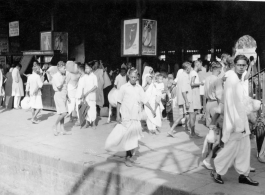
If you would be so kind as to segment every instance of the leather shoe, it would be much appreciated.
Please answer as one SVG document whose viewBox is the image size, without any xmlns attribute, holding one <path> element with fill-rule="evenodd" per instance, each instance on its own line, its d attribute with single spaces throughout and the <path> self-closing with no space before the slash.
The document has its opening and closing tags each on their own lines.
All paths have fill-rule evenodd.
<svg viewBox="0 0 265 195">
<path fill-rule="evenodd" d="M 256 171 L 255 168 L 251 167 L 250 168 L 250 172 L 255 172 Z"/>
<path fill-rule="evenodd" d="M 254 186 L 258 186 L 260 184 L 257 182 L 252 180 L 249 176 L 241 175 L 239 177 L 239 183 L 246 184 Z"/>
<path fill-rule="evenodd" d="M 220 184 L 224 184 L 224 182 L 221 177 L 221 175 L 217 174 L 213 169 L 211 172 L 211 178 L 212 176 L 215 182 Z"/>
</svg>

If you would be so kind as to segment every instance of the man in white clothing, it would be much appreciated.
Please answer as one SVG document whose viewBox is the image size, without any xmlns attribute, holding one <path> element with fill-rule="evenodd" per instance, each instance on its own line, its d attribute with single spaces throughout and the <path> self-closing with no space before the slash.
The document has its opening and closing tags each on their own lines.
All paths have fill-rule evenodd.
<svg viewBox="0 0 265 195">
<path fill-rule="evenodd" d="M 127 83 L 126 70 L 125 68 L 121 68 L 121 70 L 120 74 L 116 76 L 114 84 L 115 88 L 119 90 L 121 86 Z"/>
<path fill-rule="evenodd" d="M 258 182 L 254 181 L 248 176 L 250 171 L 250 156 L 251 146 L 249 137 L 250 133 L 247 113 L 244 105 L 244 101 L 246 98 L 244 91 L 243 83 L 241 79 L 247 65 L 248 59 L 243 55 L 238 55 L 234 60 L 235 65 L 234 69 L 226 80 L 224 87 L 224 117 L 222 133 L 222 137 L 220 141 L 220 147 L 222 148 L 220 152 L 218 152 L 217 156 L 214 160 L 214 163 L 216 170 L 211 172 L 211 176 L 214 178 L 215 182 L 222 184 L 224 183 L 221 177 L 223 175 L 225 175 L 229 168 L 233 165 L 238 173 L 240 174 L 239 179 L 239 183 L 252 185 L 257 187 L 259 184 Z"/>
<path fill-rule="evenodd" d="M 33 73 L 28 77 L 26 88 L 26 92 L 28 97 L 30 97 L 30 104 L 32 111 L 32 123 L 36 124 L 37 123 L 38 123 L 37 119 L 37 115 L 38 115 L 41 109 L 43 109 L 42 99 L 41 95 L 41 89 L 43 85 L 43 77 L 42 79 L 39 73 L 40 73 L 40 67 L 39 63 L 34 63 L 33 69 Z"/>
<path fill-rule="evenodd" d="M 78 100 L 77 105 L 81 104 L 80 103 L 80 101 L 86 101 L 89 106 L 89 110 L 87 111 L 86 126 L 85 128 L 89 127 L 90 123 L 92 125 L 94 129 L 96 128 L 95 124 L 96 116 L 97 116 L 96 109 L 96 90 L 98 85 L 97 80 L 97 78 L 92 71 L 92 69 L 89 65 L 85 65 L 79 64 L 78 67 L 79 72 L 81 75 L 78 84 L 77 92 L 76 93 L 76 97 Z"/>
</svg>

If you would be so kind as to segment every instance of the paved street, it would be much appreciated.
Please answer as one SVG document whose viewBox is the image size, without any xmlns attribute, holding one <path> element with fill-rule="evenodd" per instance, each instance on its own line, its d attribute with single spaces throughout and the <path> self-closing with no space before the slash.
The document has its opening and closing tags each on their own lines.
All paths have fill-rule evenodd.
<svg viewBox="0 0 265 195">
<path fill-rule="evenodd" d="M 106 138 L 116 123 L 106 124 L 107 118 L 102 117 L 99 121 L 97 129 L 82 129 L 74 127 L 67 118 L 66 130 L 72 132 L 72 135 L 59 136 L 55 137 L 52 132 L 52 126 L 56 119 L 56 115 L 52 112 L 42 111 L 40 117 L 41 123 L 36 125 L 31 124 L 31 112 L 23 110 L 14 110 L 6 111 L 0 110 L 0 144 L 10 146 L 16 148 L 69 160 L 78 163 L 93 165 L 109 162 L 109 168 L 111 169 L 112 165 L 118 163 L 120 167 L 119 174 L 128 174 L 127 172 L 148 170 L 148 175 L 141 175 L 143 180 L 143 177 L 160 185 L 173 184 L 175 188 L 196 194 L 223 194 L 265 194 L 265 166 L 257 161 L 255 157 L 256 153 L 254 140 L 252 140 L 252 158 L 251 165 L 257 169 L 256 173 L 250 175 L 255 179 L 260 182 L 260 187 L 255 187 L 237 184 L 238 174 L 232 169 L 224 178 L 225 185 L 215 184 L 212 180 L 208 171 L 201 164 L 201 152 L 203 139 L 197 140 L 191 140 L 188 134 L 182 127 L 178 127 L 179 132 L 175 138 L 167 137 L 166 133 L 169 128 L 169 122 L 164 120 L 160 135 L 152 135 L 144 131 L 145 136 L 140 143 L 139 156 L 138 161 L 141 163 L 136 167 L 128 168 L 121 162 L 123 161 L 122 154 L 110 154 L 104 150 L 104 145 Z M 202 135 L 207 134 L 207 128 L 200 124 L 197 124 L 197 131 Z M 178 179 L 178 177 L 186 179 Z"/>
</svg>

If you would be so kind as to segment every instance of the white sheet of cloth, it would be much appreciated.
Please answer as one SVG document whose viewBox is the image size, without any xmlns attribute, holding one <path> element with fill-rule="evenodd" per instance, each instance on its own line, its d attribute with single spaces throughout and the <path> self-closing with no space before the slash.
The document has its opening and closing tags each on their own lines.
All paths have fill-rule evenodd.
<svg viewBox="0 0 265 195">
<path fill-rule="evenodd" d="M 243 82 L 238 78 L 237 74 L 236 74 L 233 70 L 227 78 L 224 87 L 224 112 L 223 133 L 222 140 L 225 144 L 229 139 L 230 141 L 230 135 L 233 133 L 242 133 L 240 132 L 246 131 L 246 136 L 250 134 L 249 125 L 247 115 L 244 104 L 244 99 L 249 96 L 247 96 L 244 90 Z"/>
<path fill-rule="evenodd" d="M 247 71 L 245 71 L 242 76 L 241 81 L 242 79 L 244 89 L 246 94 L 249 95 L 249 80 L 247 80 L 249 79 L 245 80 L 245 77 L 247 73 Z"/>
<path fill-rule="evenodd" d="M 156 127 L 161 127 L 161 112 L 160 105 L 159 105 L 156 110 L 156 115 L 155 119 L 150 109 L 146 106 L 144 106 L 145 111 L 147 116 L 147 125 L 149 130 L 156 130 Z M 154 84 L 152 83 L 151 83 L 147 90 L 146 89 L 145 93 L 147 100 L 152 108 L 155 109 L 156 101 L 156 97 L 159 95 L 157 90 Z M 150 76 L 150 74 L 147 74 L 146 77 Z"/>
</svg>

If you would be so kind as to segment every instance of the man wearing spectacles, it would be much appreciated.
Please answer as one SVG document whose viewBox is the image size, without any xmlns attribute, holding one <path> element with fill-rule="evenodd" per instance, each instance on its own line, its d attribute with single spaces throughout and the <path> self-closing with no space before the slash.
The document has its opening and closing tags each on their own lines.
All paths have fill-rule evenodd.
<svg viewBox="0 0 265 195">
<path fill-rule="evenodd" d="M 248 60 L 246 56 L 242 55 L 238 55 L 234 60 L 235 65 L 234 70 L 227 78 L 224 87 L 224 117 L 222 133 L 222 138 L 220 142 L 220 147 L 222 148 L 214 160 L 216 171 L 212 171 L 211 175 L 217 183 L 223 184 L 224 183 L 221 177 L 223 175 L 225 175 L 229 168 L 233 165 L 238 173 L 240 174 L 239 179 L 239 183 L 257 186 L 260 184 L 258 182 L 254 181 L 248 176 L 250 171 L 250 156 L 251 146 L 249 137 L 250 133 L 247 113 L 243 102 L 246 97 L 244 90 L 242 79 L 243 74 L 247 66 Z"/>
</svg>

